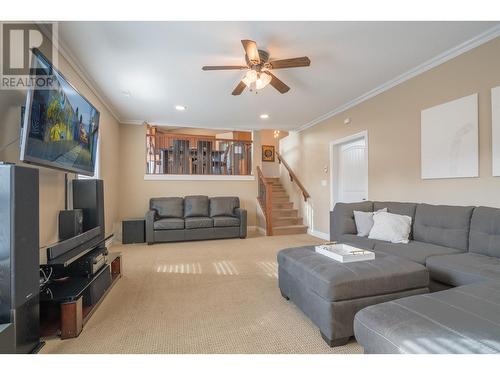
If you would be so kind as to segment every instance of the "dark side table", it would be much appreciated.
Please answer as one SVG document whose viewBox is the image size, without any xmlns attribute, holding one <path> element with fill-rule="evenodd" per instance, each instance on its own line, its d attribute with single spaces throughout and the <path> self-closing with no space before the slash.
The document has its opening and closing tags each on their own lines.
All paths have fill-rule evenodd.
<svg viewBox="0 0 500 375">
<path fill-rule="evenodd" d="M 138 219 L 126 219 L 122 221 L 122 244 L 142 243 L 146 242 L 145 241 L 145 220 L 143 217 Z"/>
</svg>

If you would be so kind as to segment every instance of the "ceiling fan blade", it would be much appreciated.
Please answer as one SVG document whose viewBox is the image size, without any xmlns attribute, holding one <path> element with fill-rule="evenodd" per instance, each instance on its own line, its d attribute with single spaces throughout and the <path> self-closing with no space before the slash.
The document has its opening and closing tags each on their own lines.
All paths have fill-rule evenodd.
<svg viewBox="0 0 500 375">
<path fill-rule="evenodd" d="M 241 70 L 248 69 L 248 67 L 246 66 L 204 66 L 203 65 L 202 70 L 206 71 L 215 70 Z"/>
<path fill-rule="evenodd" d="M 245 52 L 248 58 L 248 60 L 255 64 L 260 64 L 260 58 L 256 42 L 255 42 L 251 40 L 241 40 L 243 46 L 245 50 Z"/>
<path fill-rule="evenodd" d="M 279 79 L 270 72 L 268 71 L 263 72 L 271 76 L 271 80 L 269 84 L 273 86 L 276 89 L 282 94 L 283 94 L 289 91 L 290 89 L 290 87 L 289 87 Z"/>
<path fill-rule="evenodd" d="M 239 82 L 239 83 L 234 90 L 233 89 L 232 95 L 239 95 L 243 92 L 246 87 L 246 84 L 242 81 Z"/>
<path fill-rule="evenodd" d="M 307 56 L 303 56 L 305 57 L 302 57 L 286 59 L 271 61 L 269 63 L 270 67 L 273 69 L 291 68 L 298 67 L 303 67 L 310 66 L 310 60 Z"/>
</svg>

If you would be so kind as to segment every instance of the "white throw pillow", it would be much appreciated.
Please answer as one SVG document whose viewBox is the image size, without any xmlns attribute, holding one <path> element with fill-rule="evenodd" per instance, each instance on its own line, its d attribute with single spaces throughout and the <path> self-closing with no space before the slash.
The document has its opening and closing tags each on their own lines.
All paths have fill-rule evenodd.
<svg viewBox="0 0 500 375">
<path fill-rule="evenodd" d="M 384 212 L 380 212 L 373 215 L 374 224 L 369 234 L 368 238 L 373 239 L 387 241 L 394 243 L 408 243 L 411 226 L 412 218 L 405 215 L 400 215 Z"/>
<path fill-rule="evenodd" d="M 356 211 L 355 209 L 353 212 L 356 226 L 357 230 L 357 236 L 365 237 L 369 235 L 370 231 L 374 224 L 373 218 L 374 212 Z M 387 212 L 387 208 L 383 208 L 375 212 Z"/>
</svg>

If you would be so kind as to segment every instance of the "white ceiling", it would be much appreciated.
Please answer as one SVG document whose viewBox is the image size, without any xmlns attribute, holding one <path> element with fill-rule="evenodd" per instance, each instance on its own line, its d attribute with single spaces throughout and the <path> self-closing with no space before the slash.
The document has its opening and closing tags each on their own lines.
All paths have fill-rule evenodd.
<svg viewBox="0 0 500 375">
<path fill-rule="evenodd" d="M 482 33 L 499 24 L 495 22 L 61 22 L 59 28 L 60 40 L 122 122 L 147 122 L 166 125 L 214 128 L 247 129 L 271 128 L 295 129 L 314 120 L 398 76 Z M 269 51 L 272 60 L 307 55 L 311 60 L 311 67 L 274 70 L 275 75 L 292 88 L 287 94 L 280 94 L 270 85 L 257 94 L 247 91 L 238 97 L 230 94 L 244 74 L 239 71 L 201 71 L 203 65 L 238 65 L 244 63 L 244 54 L 240 39 L 254 39 L 260 48 Z M 177 103 L 189 108 L 182 113 L 175 110 Z M 269 114 L 269 119 L 263 121 L 258 117 L 263 113 Z M 123 91 L 131 93 L 128 98 Z"/>
</svg>

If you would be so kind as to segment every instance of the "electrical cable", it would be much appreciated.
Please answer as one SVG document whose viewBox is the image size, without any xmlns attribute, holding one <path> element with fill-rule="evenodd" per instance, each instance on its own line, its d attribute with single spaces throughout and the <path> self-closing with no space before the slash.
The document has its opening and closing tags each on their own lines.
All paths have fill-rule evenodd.
<svg viewBox="0 0 500 375">
<path fill-rule="evenodd" d="M 43 269 L 44 268 L 40 268 L 40 271 L 43 275 L 43 279 L 45 279 L 41 282 L 40 286 L 43 287 L 49 282 L 51 277 L 53 273 L 53 269 L 51 266 L 50 271 L 48 277 L 47 275 Z"/>
<path fill-rule="evenodd" d="M 7 148 L 19 140 L 19 137 L 15 138 L 17 139 L 14 139 L 5 145 L 0 148 L 0 152 L 2 152 Z"/>
</svg>

